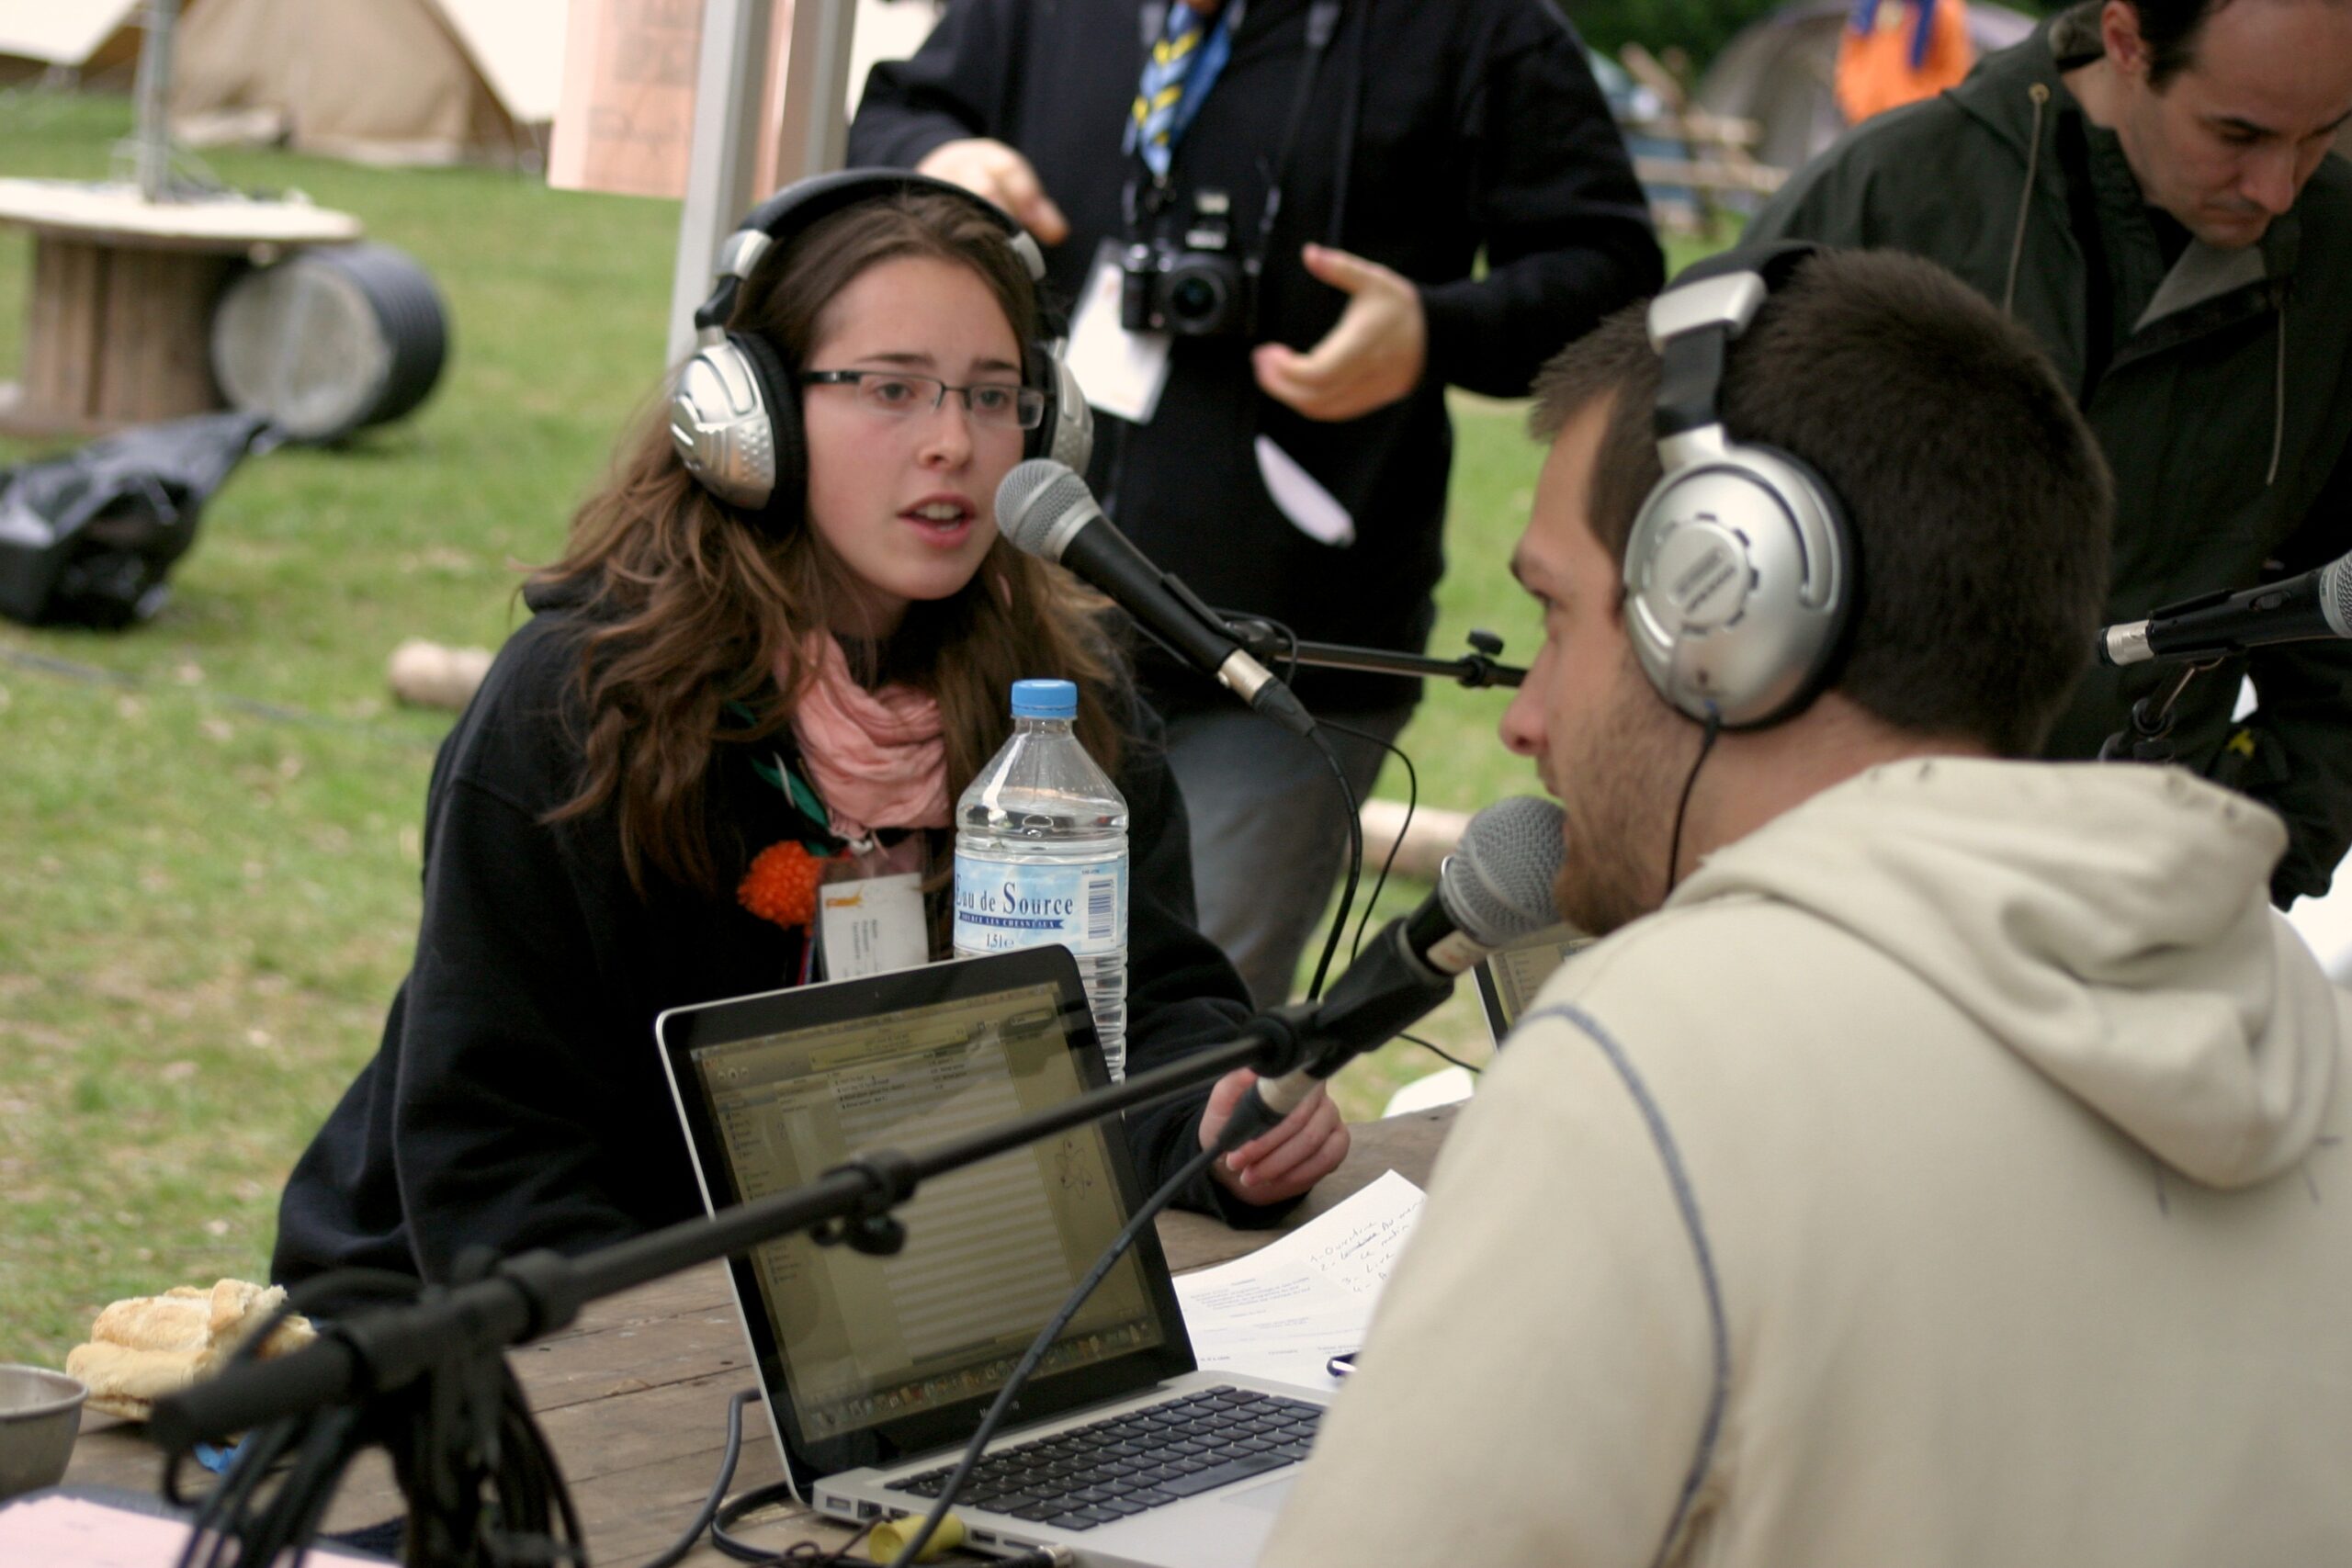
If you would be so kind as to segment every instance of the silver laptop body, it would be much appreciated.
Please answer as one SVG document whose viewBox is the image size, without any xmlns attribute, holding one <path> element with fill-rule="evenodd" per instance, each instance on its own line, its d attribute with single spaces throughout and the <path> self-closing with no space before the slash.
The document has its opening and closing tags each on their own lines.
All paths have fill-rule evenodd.
<svg viewBox="0 0 2352 1568">
<path fill-rule="evenodd" d="M 895 1213 L 907 1233 L 903 1251 L 887 1258 L 794 1235 L 729 1258 L 730 1280 L 780 1454 L 801 1497 L 821 1513 L 852 1523 L 926 1512 L 932 1498 L 893 1484 L 953 1466 L 1012 1365 L 1143 1200 L 1124 1135 L 1099 1121 L 928 1182 Z M 1051 946 L 667 1010 L 655 1029 L 707 1205 L 715 1210 L 806 1184 L 862 1150 L 923 1151 L 1107 1082 L 1076 965 L 1066 949 Z M 1197 1371 L 1162 1251 L 1148 1227 L 1057 1339 L 990 1445 L 990 1456 L 1131 1412 L 1227 1388 L 1320 1407 L 1321 1392 Z M 1274 1445 L 1251 1465 L 1216 1464 L 1180 1478 L 1177 1500 L 1107 1517 L 1108 1505 L 1037 1518 L 956 1503 L 971 1547 L 1001 1555 L 1057 1543 L 1100 1568 L 1201 1568 L 1252 1562 L 1294 1476 L 1310 1416 L 1283 1403 Z M 1128 1436 L 1148 1474 L 1169 1467 L 1157 1440 Z M 1187 1408 L 1211 1412 L 1238 1399 L 1219 1393 Z"/>
</svg>

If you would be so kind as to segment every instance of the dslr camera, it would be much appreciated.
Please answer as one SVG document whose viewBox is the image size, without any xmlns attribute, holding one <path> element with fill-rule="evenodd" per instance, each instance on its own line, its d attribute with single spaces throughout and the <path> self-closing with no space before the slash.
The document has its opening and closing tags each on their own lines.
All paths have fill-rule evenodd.
<svg viewBox="0 0 2352 1568">
<path fill-rule="evenodd" d="M 1260 266 L 1257 260 L 1234 254 L 1229 198 L 1226 192 L 1204 189 L 1194 194 L 1193 220 L 1183 230 L 1181 243 L 1160 236 L 1129 244 L 1122 259 L 1122 323 L 1127 331 L 1164 333 L 1194 337 L 1255 335 Z"/>
</svg>

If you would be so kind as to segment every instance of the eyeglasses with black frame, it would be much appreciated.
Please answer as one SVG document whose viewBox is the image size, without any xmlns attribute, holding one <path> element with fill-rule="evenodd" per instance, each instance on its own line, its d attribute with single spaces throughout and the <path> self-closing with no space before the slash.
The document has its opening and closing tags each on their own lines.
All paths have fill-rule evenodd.
<svg viewBox="0 0 2352 1568">
<path fill-rule="evenodd" d="M 1035 429 L 1043 420 L 1046 399 L 1041 390 L 1012 382 L 986 382 L 956 387 L 933 376 L 893 369 L 809 370 L 800 377 L 804 385 L 842 385 L 852 387 L 860 407 L 876 414 L 896 419 L 939 409 L 949 392 L 960 394 L 972 421 L 978 425 L 1024 430 Z"/>
</svg>

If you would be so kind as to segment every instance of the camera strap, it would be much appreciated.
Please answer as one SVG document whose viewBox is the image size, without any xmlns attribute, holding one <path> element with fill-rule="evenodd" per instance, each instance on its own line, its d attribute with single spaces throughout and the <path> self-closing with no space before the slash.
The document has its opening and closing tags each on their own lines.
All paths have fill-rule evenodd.
<svg viewBox="0 0 2352 1568">
<path fill-rule="evenodd" d="M 1343 0 L 1312 0 L 1306 21 L 1306 49 L 1297 85 L 1273 161 L 1265 169 L 1267 187 L 1253 241 L 1238 259 L 1248 273 L 1254 275 L 1261 269 L 1282 204 L 1282 182 L 1300 134 L 1322 61 L 1336 32 Z M 1137 149 L 1135 168 L 1124 191 L 1123 207 L 1129 243 L 1139 242 L 1146 222 L 1156 222 L 1168 205 L 1174 164 L 1171 158 L 1169 177 L 1152 174 Z M 1244 0 L 1228 0 L 1228 11 L 1244 4 Z M 1238 32 L 1242 17 L 1232 17 L 1233 28 Z M 1165 15 L 1155 7 L 1147 7 L 1147 15 Z M 1173 156 L 1182 157 L 1181 143 Z"/>
</svg>

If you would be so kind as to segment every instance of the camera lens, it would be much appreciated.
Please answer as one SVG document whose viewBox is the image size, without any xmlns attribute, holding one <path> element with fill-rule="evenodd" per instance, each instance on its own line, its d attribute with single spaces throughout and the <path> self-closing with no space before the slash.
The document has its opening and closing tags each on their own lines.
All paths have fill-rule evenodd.
<svg viewBox="0 0 2352 1568">
<path fill-rule="evenodd" d="M 1200 320 L 1214 313 L 1219 302 L 1221 293 L 1209 279 L 1196 276 L 1180 279 L 1171 290 L 1170 306 L 1174 313 L 1187 320 Z"/>
<path fill-rule="evenodd" d="M 1172 275 L 1167 282 L 1163 298 L 1171 326 L 1180 332 L 1203 333 L 1217 330 L 1224 316 L 1228 297 L 1223 279 L 1211 270 L 1188 270 Z"/>
</svg>

